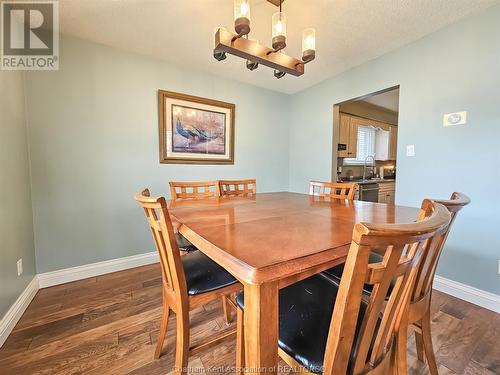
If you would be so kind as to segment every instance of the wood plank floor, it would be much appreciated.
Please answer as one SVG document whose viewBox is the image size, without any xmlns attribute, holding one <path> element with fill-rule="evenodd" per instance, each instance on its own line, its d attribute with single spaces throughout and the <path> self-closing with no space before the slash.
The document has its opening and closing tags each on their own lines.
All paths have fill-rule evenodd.
<svg viewBox="0 0 500 375">
<path fill-rule="evenodd" d="M 153 360 L 154 347 L 158 334 L 161 309 L 161 280 L 159 264 L 155 264 L 75 282 L 40 290 L 0 351 L 0 374 L 145 374 L 152 375 L 170 373 L 173 366 L 173 346 L 175 342 L 175 324 L 171 323 L 163 356 L 157 361 Z M 433 297 L 433 337 L 441 374 L 500 374 L 500 315 L 436 291 Z M 235 364 L 234 339 L 230 339 L 220 345 L 190 358 L 189 366 L 196 372 L 228 373 Z M 222 308 L 218 300 L 191 313 L 192 343 L 227 328 L 222 316 Z M 412 334 L 409 341 L 410 363 L 410 374 L 428 374 L 426 366 L 415 359 L 414 339 Z M 281 368 L 280 372 L 287 373 L 287 368 Z"/>
</svg>

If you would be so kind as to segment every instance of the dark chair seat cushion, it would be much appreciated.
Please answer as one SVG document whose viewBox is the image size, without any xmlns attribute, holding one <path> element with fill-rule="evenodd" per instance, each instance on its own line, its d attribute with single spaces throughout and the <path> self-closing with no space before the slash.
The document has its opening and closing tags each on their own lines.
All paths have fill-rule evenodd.
<svg viewBox="0 0 500 375">
<path fill-rule="evenodd" d="M 233 284 L 238 281 L 223 268 L 200 251 L 196 251 L 187 254 L 181 257 L 183 264 L 186 279 L 188 294 L 191 295 L 196 295 L 216 290 Z"/>
<path fill-rule="evenodd" d="M 179 233 L 176 233 L 175 235 L 176 241 L 180 251 L 189 252 L 195 251 L 198 250 L 198 249 Z"/>
<path fill-rule="evenodd" d="M 279 294 L 279 339 L 278 344 L 280 348 L 311 372 L 322 373 L 326 345 L 335 302 L 338 290 L 338 284 L 324 274 L 318 274 L 282 289 Z M 360 310 L 356 332 L 355 341 L 366 309 L 366 303 L 362 302 Z M 239 307 L 244 309 L 244 293 L 238 293 L 236 300 Z M 351 363 L 354 356 L 354 351 L 351 355 Z"/>
<path fill-rule="evenodd" d="M 345 263 L 342 263 L 323 272 L 325 275 L 330 277 L 334 281 L 339 285 L 343 272 Z M 383 256 L 375 252 L 371 252 L 369 258 L 369 263 L 377 263 L 382 262 Z M 373 285 L 365 284 L 363 290 L 365 294 L 371 294 L 373 289 Z M 387 293 L 389 296 L 392 291 L 396 281 L 392 281 L 390 285 Z"/>
</svg>

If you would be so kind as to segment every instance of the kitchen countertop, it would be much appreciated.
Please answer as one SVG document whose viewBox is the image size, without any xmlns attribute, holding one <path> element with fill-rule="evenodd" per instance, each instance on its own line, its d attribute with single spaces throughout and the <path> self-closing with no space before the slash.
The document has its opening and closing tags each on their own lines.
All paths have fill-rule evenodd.
<svg viewBox="0 0 500 375">
<path fill-rule="evenodd" d="M 369 180 L 347 180 L 342 182 L 350 183 L 365 184 L 382 183 L 395 182 L 395 179 L 373 179 Z"/>
</svg>

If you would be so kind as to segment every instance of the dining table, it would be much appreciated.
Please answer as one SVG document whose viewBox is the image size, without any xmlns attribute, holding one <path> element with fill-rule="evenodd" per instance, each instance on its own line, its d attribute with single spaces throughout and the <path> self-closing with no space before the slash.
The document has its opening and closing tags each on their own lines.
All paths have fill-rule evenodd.
<svg viewBox="0 0 500 375">
<path fill-rule="evenodd" d="M 245 303 L 244 324 L 246 371 L 259 374 L 275 372 L 278 361 L 278 327 L 279 289 L 345 262 L 351 244 L 353 228 L 357 222 L 384 223 L 414 222 L 419 212 L 417 208 L 368 202 L 331 199 L 290 192 L 270 193 L 261 193 L 240 197 L 221 197 L 184 201 L 169 201 L 169 211 L 174 225 L 181 234 L 201 251 L 233 275 L 243 286 Z"/>
</svg>

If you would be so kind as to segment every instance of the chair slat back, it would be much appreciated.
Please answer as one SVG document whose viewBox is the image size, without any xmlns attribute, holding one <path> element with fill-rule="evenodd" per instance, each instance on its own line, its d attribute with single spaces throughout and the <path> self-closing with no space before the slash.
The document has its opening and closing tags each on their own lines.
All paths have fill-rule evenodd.
<svg viewBox="0 0 500 375">
<path fill-rule="evenodd" d="M 338 183 L 328 182 L 314 181 L 310 181 L 310 186 L 309 195 L 332 199 L 342 199 L 353 200 L 354 198 L 356 183 Z"/>
<path fill-rule="evenodd" d="M 147 218 L 156 248 L 159 254 L 162 273 L 163 285 L 166 290 L 171 292 L 182 301 L 187 294 L 187 287 L 180 252 L 174 234 L 174 230 L 167 207 L 166 201 L 164 197 L 150 197 L 150 193 L 148 189 L 144 189 L 143 191 L 136 194 L 135 199 L 143 209 Z"/>
<path fill-rule="evenodd" d="M 214 197 L 218 197 L 220 194 L 219 189 L 219 185 L 217 181 L 193 182 L 183 182 L 169 181 L 170 188 L 171 200 L 201 199 Z"/>
<path fill-rule="evenodd" d="M 241 196 L 256 195 L 256 179 L 245 179 L 243 180 L 219 180 L 219 188 L 221 196 Z"/>
<path fill-rule="evenodd" d="M 360 223 L 355 225 L 352 241 L 341 280 L 330 327 L 324 362 L 324 373 L 329 375 L 336 374 L 376 374 L 385 373 L 389 355 L 394 356 L 395 334 L 410 297 L 410 293 L 424 249 L 433 244 L 449 225 L 451 216 L 444 206 L 434 203 L 428 216 L 420 215 L 417 222 L 404 224 L 372 224 Z M 369 254 L 375 251 L 384 256 L 380 263 L 368 264 Z M 363 295 L 363 284 L 373 284 L 372 293 L 368 296 Z M 351 353 L 354 353 L 354 359 L 350 362 Z M 394 285 L 390 290 L 390 285 L 394 279 Z M 359 333 L 355 339 L 356 328 Z"/>
<path fill-rule="evenodd" d="M 412 295 L 412 302 L 416 302 L 427 296 L 432 290 L 432 286 L 438 262 L 445 244 L 451 228 L 456 218 L 458 212 L 464 207 L 470 203 L 470 198 L 464 194 L 456 192 L 454 192 L 449 200 L 432 200 L 426 199 L 422 204 L 422 210 L 427 212 L 431 209 L 433 202 L 439 203 L 445 206 L 451 214 L 451 222 L 447 231 L 440 236 L 439 241 L 435 241 L 434 246 L 426 249 L 426 253 L 423 255 L 424 259 L 420 265 L 417 275 L 414 289 Z"/>
</svg>

